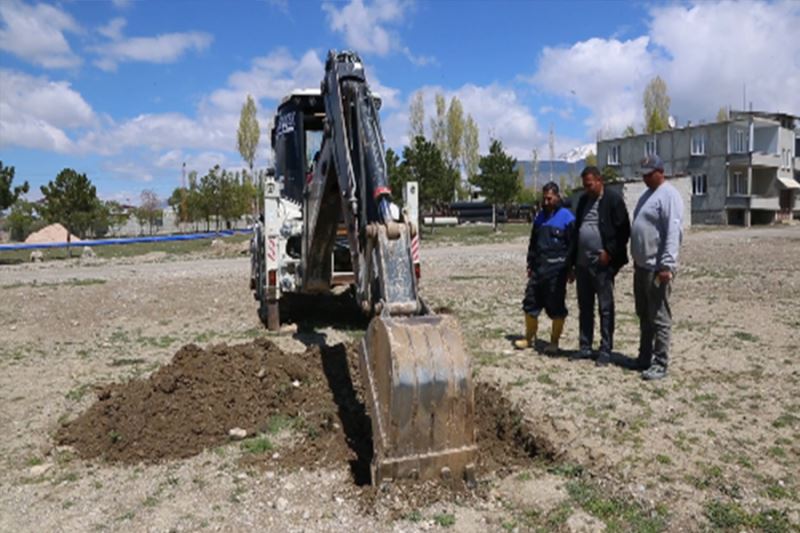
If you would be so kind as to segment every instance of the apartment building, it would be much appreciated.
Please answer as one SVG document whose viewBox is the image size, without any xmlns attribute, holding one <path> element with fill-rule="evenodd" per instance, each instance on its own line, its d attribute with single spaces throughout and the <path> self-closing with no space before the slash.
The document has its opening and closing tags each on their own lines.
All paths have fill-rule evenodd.
<svg viewBox="0 0 800 533">
<path fill-rule="evenodd" d="M 767 224 L 800 217 L 800 135 L 796 129 L 800 124 L 800 117 L 782 113 L 748 112 L 733 111 L 729 120 L 707 124 L 689 125 L 660 132 L 598 141 L 598 165 L 615 167 L 618 176 L 627 179 L 636 178 L 641 158 L 652 153 L 658 154 L 664 162 L 666 176 L 690 176 L 692 181 L 691 211 L 693 224 L 729 224 L 736 225 Z"/>
</svg>

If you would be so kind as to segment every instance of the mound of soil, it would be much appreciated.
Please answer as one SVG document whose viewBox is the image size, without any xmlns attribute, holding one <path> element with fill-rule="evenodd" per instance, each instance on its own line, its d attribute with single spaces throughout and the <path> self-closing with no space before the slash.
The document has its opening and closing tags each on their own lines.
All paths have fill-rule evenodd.
<svg viewBox="0 0 800 533">
<path fill-rule="evenodd" d="M 252 435 L 265 430 L 271 417 L 278 415 L 303 422 L 296 426 L 298 439 L 289 450 L 281 449 L 279 463 L 282 468 L 334 466 L 349 462 L 355 485 L 369 485 L 372 454 L 371 426 L 363 400 L 355 346 L 313 347 L 302 353 L 285 353 L 266 338 L 249 343 L 232 346 L 218 345 L 205 349 L 192 345 L 181 348 L 171 362 L 146 378 L 109 386 L 98 393 L 98 401 L 76 419 L 59 429 L 55 440 L 60 444 L 73 446 L 82 457 L 126 463 L 151 462 L 188 457 L 229 441 L 229 430 L 238 426 Z M 496 388 L 479 383 L 475 391 L 478 428 L 478 476 L 492 472 L 501 475 L 529 461 L 541 450 L 522 418 Z M 249 464 L 272 464 L 271 453 L 248 455 Z"/>
</svg>

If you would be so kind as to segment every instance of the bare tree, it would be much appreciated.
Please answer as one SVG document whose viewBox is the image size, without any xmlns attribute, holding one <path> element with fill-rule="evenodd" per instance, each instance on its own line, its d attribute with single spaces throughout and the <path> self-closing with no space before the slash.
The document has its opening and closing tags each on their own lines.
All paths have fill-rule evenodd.
<svg viewBox="0 0 800 533">
<path fill-rule="evenodd" d="M 257 117 L 257 110 L 255 102 L 252 96 L 248 94 L 245 102 L 242 106 L 237 134 L 237 144 L 238 150 L 243 159 L 248 164 L 251 179 L 254 179 L 254 162 L 256 153 L 260 138 L 260 130 Z"/>
<path fill-rule="evenodd" d="M 447 154 L 446 113 L 446 102 L 445 98 L 442 94 L 438 93 L 435 95 L 436 111 L 436 116 L 431 119 L 430 126 L 431 124 L 432 141 L 439 150 L 441 154 Z"/>
<path fill-rule="evenodd" d="M 462 167 L 467 180 L 472 180 L 478 174 L 480 158 L 479 151 L 479 132 L 478 125 L 468 113 L 464 128 L 462 158 Z"/>
<path fill-rule="evenodd" d="M 657 76 L 648 83 L 645 89 L 643 97 L 645 115 L 646 133 L 656 133 L 667 129 L 668 125 L 669 109 L 671 101 L 667 93 L 667 85 L 661 77 Z"/>
<path fill-rule="evenodd" d="M 424 102 L 424 97 L 423 92 L 419 89 L 414 95 L 410 104 L 409 113 L 409 144 L 413 143 L 416 136 L 425 137 L 424 126 L 425 117 Z"/>
</svg>

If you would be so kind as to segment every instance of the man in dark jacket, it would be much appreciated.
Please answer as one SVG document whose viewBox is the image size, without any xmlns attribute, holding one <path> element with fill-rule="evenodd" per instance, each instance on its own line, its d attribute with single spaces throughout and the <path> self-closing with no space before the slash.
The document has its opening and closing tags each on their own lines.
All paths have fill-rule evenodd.
<svg viewBox="0 0 800 533">
<path fill-rule="evenodd" d="M 569 264 L 576 280 L 579 308 L 580 349 L 576 358 L 591 358 L 594 328 L 594 303 L 597 298 L 600 319 L 601 341 L 596 360 L 598 366 L 608 365 L 613 347 L 614 319 L 614 278 L 619 269 L 628 262 L 627 245 L 630 234 L 630 223 L 627 209 L 621 196 L 613 191 L 605 189 L 602 177 L 597 167 L 589 166 L 584 169 L 581 175 L 585 193 L 581 196 L 576 209 L 575 233 L 570 254 Z"/>
<path fill-rule="evenodd" d="M 555 183 L 549 182 L 543 188 L 543 208 L 536 217 L 532 226 L 527 258 L 527 267 L 528 281 L 523 302 L 523 309 L 525 313 L 525 337 L 514 342 L 516 349 L 530 348 L 535 340 L 538 328 L 538 317 L 543 308 L 552 321 L 552 328 L 550 342 L 545 349 L 545 353 L 556 353 L 567 313 L 565 303 L 567 276 L 567 261 L 571 247 L 570 243 L 573 234 L 574 215 L 567 209 L 562 207 L 558 187 Z"/>
</svg>

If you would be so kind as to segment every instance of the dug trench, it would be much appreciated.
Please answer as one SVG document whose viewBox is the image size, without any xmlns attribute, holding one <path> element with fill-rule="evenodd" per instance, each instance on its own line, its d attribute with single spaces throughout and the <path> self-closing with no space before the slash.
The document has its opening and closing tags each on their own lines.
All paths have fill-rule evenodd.
<svg viewBox="0 0 800 533">
<path fill-rule="evenodd" d="M 78 417 L 59 426 L 54 438 L 57 444 L 72 446 L 82 458 L 127 464 L 154 463 L 185 458 L 231 442 L 230 429 L 245 429 L 252 453 L 242 454 L 241 465 L 247 468 L 276 468 L 286 470 L 329 468 L 349 464 L 354 491 L 368 510 L 386 490 L 370 486 L 370 466 L 373 448 L 369 416 L 363 400 L 355 345 L 313 346 L 300 353 L 285 353 L 267 338 L 260 338 L 251 342 L 230 346 L 223 344 L 203 348 L 190 344 L 178 350 L 171 361 L 146 378 L 97 388 L 97 401 Z M 412 491 L 397 483 L 390 490 L 392 498 L 413 499 L 415 506 L 453 497 L 479 497 L 491 479 L 502 478 L 539 459 L 548 458 L 549 443 L 536 435 L 520 414 L 496 387 L 479 382 L 475 388 L 478 454 L 476 487 L 442 487 L 436 484 L 416 485 Z M 276 447 L 267 440 L 279 428 L 288 429 L 289 437 Z"/>
</svg>

